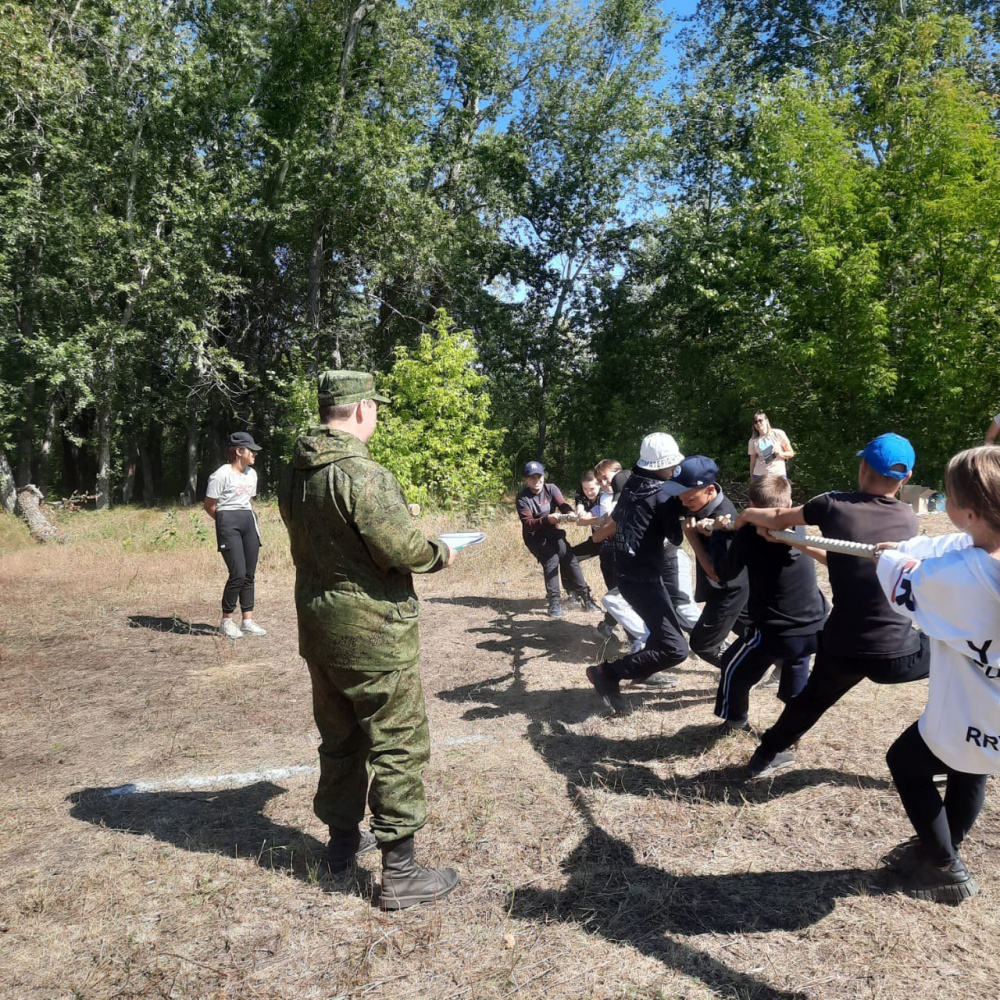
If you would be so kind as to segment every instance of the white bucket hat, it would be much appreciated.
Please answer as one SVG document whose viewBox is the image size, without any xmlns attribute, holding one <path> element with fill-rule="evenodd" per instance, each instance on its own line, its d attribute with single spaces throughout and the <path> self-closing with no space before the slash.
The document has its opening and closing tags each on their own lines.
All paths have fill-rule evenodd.
<svg viewBox="0 0 1000 1000">
<path fill-rule="evenodd" d="M 671 435 L 661 432 L 657 432 L 648 435 L 643 439 L 640 449 L 640 455 L 637 463 L 638 467 L 647 470 L 654 471 L 678 465 L 684 460 L 684 456 L 680 451 L 675 440 Z"/>
</svg>

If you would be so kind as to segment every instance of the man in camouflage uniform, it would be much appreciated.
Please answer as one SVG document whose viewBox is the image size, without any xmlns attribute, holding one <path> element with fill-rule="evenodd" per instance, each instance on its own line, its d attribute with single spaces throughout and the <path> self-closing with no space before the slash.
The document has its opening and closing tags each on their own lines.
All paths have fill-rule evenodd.
<svg viewBox="0 0 1000 1000">
<path fill-rule="evenodd" d="M 327 860 L 332 871 L 348 871 L 358 851 L 371 847 L 359 830 L 367 799 L 371 809 L 371 829 L 383 855 L 382 906 L 394 909 L 440 898 L 457 886 L 458 876 L 452 869 L 426 869 L 414 862 L 413 835 L 425 824 L 426 806 L 422 775 L 429 758 L 429 734 L 419 673 L 418 603 L 410 574 L 434 572 L 450 564 L 455 554 L 444 542 L 425 539 L 413 523 L 398 482 L 391 473 L 370 458 L 366 445 L 376 426 L 378 404 L 388 401 L 377 393 L 371 374 L 330 370 L 319 377 L 320 425 L 298 439 L 282 492 L 281 514 L 288 528 L 295 573 L 300 654 L 306 659 L 312 679 L 314 714 L 322 741 L 319 749 L 321 772 L 314 804 L 316 815 L 331 828 Z"/>
</svg>

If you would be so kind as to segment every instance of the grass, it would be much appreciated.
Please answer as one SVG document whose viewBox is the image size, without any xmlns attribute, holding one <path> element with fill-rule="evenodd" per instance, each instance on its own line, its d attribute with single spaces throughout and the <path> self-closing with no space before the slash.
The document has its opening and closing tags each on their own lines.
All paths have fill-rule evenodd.
<svg viewBox="0 0 1000 1000">
<path fill-rule="evenodd" d="M 883 764 L 885 748 L 921 710 L 926 685 L 856 689 L 803 740 L 797 767 L 762 785 L 743 785 L 738 772 L 755 745 L 751 736 L 711 739 L 714 669 L 689 663 L 676 690 L 632 695 L 637 711 L 626 720 L 606 721 L 582 674 L 600 648 L 593 617 L 574 610 L 561 622 L 544 617 L 541 574 L 522 546 L 513 516 L 488 524 L 488 540 L 444 572 L 421 579 L 423 672 L 434 747 L 426 780 L 431 816 L 417 843 L 420 858 L 458 867 L 463 884 L 445 904 L 385 915 L 371 905 L 378 865 L 370 854 L 355 887 L 320 876 L 325 832 L 311 812 L 312 775 L 244 786 L 107 798 L 101 791 L 123 783 L 316 763 L 308 675 L 297 655 L 290 564 L 277 511 L 265 505 L 257 616 L 271 634 L 230 644 L 214 634 L 225 567 L 187 509 L 59 515 L 65 544 L 37 547 L 11 518 L 0 518 L 0 679 L 0 998 L 436 998 L 756 998 L 760 1000 L 998 996 L 998 824 L 992 799 L 968 844 L 968 861 L 984 886 L 981 896 L 954 910 L 888 893 L 877 858 L 910 831 Z M 751 720 L 764 726 L 778 714 L 773 692 L 754 693 Z M 470 526 L 441 515 L 421 521 L 427 533 Z M 597 593 L 600 578 L 593 560 L 585 568 Z"/>
</svg>

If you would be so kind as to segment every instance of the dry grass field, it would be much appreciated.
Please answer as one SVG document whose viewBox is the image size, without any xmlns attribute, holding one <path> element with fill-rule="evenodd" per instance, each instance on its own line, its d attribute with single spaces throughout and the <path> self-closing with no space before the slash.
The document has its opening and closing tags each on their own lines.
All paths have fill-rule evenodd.
<svg viewBox="0 0 1000 1000">
<path fill-rule="evenodd" d="M 524 998 L 739 998 L 821 1000 L 1000 997 L 1000 835 L 995 788 L 965 853 L 983 893 L 958 909 L 917 902 L 891 892 L 877 859 L 910 832 L 884 766 L 884 749 L 920 713 L 927 686 L 857 688 L 802 741 L 797 766 L 767 783 L 743 784 L 740 769 L 755 745 L 751 736 L 712 739 L 715 669 L 689 660 L 676 690 L 631 695 L 634 715 L 609 721 L 584 678 L 584 666 L 600 655 L 595 616 L 576 611 L 560 622 L 545 618 L 540 573 L 522 546 L 513 517 L 489 524 L 489 540 L 442 573 L 421 579 L 423 673 L 434 746 L 427 781 L 431 818 L 417 841 L 421 859 L 458 867 L 463 885 L 442 904 L 385 915 L 372 905 L 377 855 L 368 855 L 356 887 L 319 876 L 325 832 L 311 812 L 316 744 L 307 671 L 297 655 L 290 560 L 277 512 L 265 506 L 257 617 L 270 635 L 231 643 L 215 634 L 224 568 L 199 512 L 134 511 L 62 516 L 65 544 L 36 547 L 13 519 L 0 517 L 0 997 L 21 1000 L 128 998 L 334 998 L 466 1000 Z M 780 707 L 769 689 L 753 694 L 752 722 L 766 726 Z M 428 534 L 465 524 L 438 519 L 424 521 Z M 107 795 L 114 787 L 145 782 L 137 794 Z"/>
</svg>

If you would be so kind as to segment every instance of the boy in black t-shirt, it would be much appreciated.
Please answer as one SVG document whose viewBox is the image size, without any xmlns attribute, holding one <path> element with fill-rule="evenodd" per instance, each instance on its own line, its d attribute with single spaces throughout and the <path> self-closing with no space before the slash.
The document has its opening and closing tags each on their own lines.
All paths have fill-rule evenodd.
<svg viewBox="0 0 1000 1000">
<path fill-rule="evenodd" d="M 927 638 L 891 609 L 878 583 L 874 561 L 810 548 L 806 540 L 793 544 L 828 566 L 834 606 L 821 634 L 813 671 L 803 691 L 788 704 L 777 721 L 763 736 L 748 764 L 749 777 L 764 777 L 795 761 L 789 749 L 845 693 L 865 678 L 884 684 L 901 683 L 928 677 L 929 654 Z M 902 541 L 918 534 L 918 524 L 913 510 L 894 495 L 910 478 L 916 455 L 907 439 L 891 433 L 874 438 L 858 456 L 862 458 L 858 473 L 859 491 L 823 493 L 801 506 L 788 509 L 748 509 L 737 518 L 736 527 L 749 523 L 768 530 L 779 530 L 805 524 L 817 525 L 824 537 L 861 542 Z"/>
<path fill-rule="evenodd" d="M 827 616 L 828 604 L 817 586 L 813 560 L 794 548 L 775 544 L 760 536 L 753 524 L 744 524 L 733 536 L 728 549 L 719 550 L 713 562 L 718 578 L 725 582 L 746 568 L 749 580 L 747 614 L 750 624 L 725 652 L 721 664 L 721 674 L 714 713 L 724 720 L 718 731 L 726 733 L 748 728 L 749 692 L 773 663 L 782 667 L 777 697 L 786 703 L 800 693 L 807 682 L 812 655 L 817 652 L 817 638 Z M 791 487 L 786 477 L 769 475 L 757 478 L 750 488 L 751 507 L 785 509 L 791 506 Z"/>
</svg>

